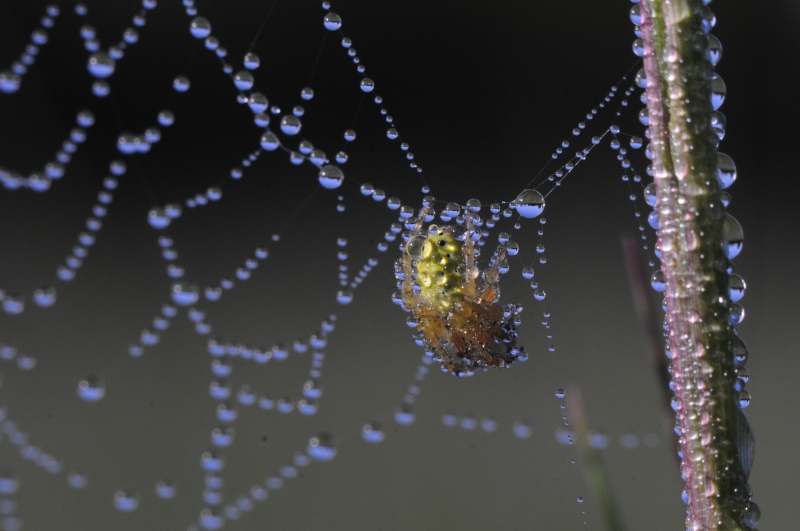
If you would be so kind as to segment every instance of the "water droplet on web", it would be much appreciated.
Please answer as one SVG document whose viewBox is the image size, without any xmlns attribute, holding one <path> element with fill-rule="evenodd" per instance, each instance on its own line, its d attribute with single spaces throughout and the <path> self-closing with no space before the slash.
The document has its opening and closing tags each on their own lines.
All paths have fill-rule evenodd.
<svg viewBox="0 0 800 531">
<path fill-rule="evenodd" d="M 194 37 L 199 39 L 203 39 L 209 36 L 211 32 L 211 24 L 206 18 L 202 17 L 195 17 L 190 24 L 190 32 Z"/>
<path fill-rule="evenodd" d="M 564 398 L 565 394 L 564 390 L 560 388 L 556 390 L 555 396 L 560 399 Z"/>
<path fill-rule="evenodd" d="M 353 299 L 353 295 L 352 291 L 348 290 L 341 290 L 337 292 L 336 299 L 340 304 L 345 305 L 349 304 Z"/>
<path fill-rule="evenodd" d="M 373 91 L 375 87 L 374 81 L 372 79 L 368 78 L 363 78 L 360 83 L 360 87 L 363 92 L 368 93 Z"/>
<path fill-rule="evenodd" d="M 258 55 L 251 52 L 247 52 L 244 57 L 243 63 L 246 69 L 251 70 L 257 69 L 260 64 L 260 59 Z"/>
<path fill-rule="evenodd" d="M 731 274 L 729 277 L 729 296 L 732 302 L 737 302 L 742 299 L 745 293 L 746 288 L 746 284 L 744 280 L 740 275 L 736 274 Z"/>
<path fill-rule="evenodd" d="M 249 71 L 243 70 L 236 73 L 233 77 L 233 82 L 237 89 L 244 91 L 250 90 L 254 83 L 254 77 Z"/>
<path fill-rule="evenodd" d="M 534 297 L 537 301 L 541 301 L 545 299 L 546 298 L 546 294 L 544 290 L 540 289 L 535 289 L 534 293 Z"/>
<path fill-rule="evenodd" d="M 545 205 L 545 201 L 543 197 L 538 191 L 531 189 L 526 189 L 512 203 L 520 216 L 527 218 L 536 218 L 543 212 Z"/>
<path fill-rule="evenodd" d="M 173 88 L 178 92 L 185 92 L 189 90 L 190 86 L 190 82 L 187 76 L 180 75 L 175 78 L 173 82 Z"/>
<path fill-rule="evenodd" d="M 184 282 L 172 284 L 171 294 L 173 301 L 177 304 L 183 306 L 189 306 L 195 304 L 199 299 L 199 290 L 196 285 Z"/>
<path fill-rule="evenodd" d="M 175 485 L 171 482 L 167 480 L 161 480 L 156 484 L 155 491 L 157 496 L 162 499 L 169 499 L 173 498 L 176 494 L 176 489 Z"/>
<path fill-rule="evenodd" d="M 319 182 L 324 188 L 331 189 L 335 189 L 340 187 L 344 178 L 344 174 L 338 166 L 332 165 L 326 165 L 320 170 L 318 176 Z"/>
<path fill-rule="evenodd" d="M 276 135 L 272 133 L 265 133 L 260 140 L 260 144 L 263 149 L 267 151 L 274 151 L 279 147 L 280 143 Z"/>
<path fill-rule="evenodd" d="M 68 475 L 68 484 L 73 488 L 80 489 L 86 487 L 88 484 L 88 480 L 87 476 L 81 473 L 77 472 L 70 472 Z"/>
<path fill-rule="evenodd" d="M 307 448 L 307 452 L 309 456 L 318 461 L 330 461 L 337 455 L 337 449 L 335 439 L 331 433 L 323 431 L 318 433 L 310 439 Z"/>
<path fill-rule="evenodd" d="M 105 384 L 101 379 L 95 376 L 89 376 L 78 383 L 77 392 L 79 397 L 86 402 L 96 402 L 103 398 L 105 394 Z"/>
<path fill-rule="evenodd" d="M 6 93 L 13 93 L 19 90 L 22 78 L 17 74 L 7 70 L 2 70 L 4 71 L 0 71 L 0 91 Z"/>
<path fill-rule="evenodd" d="M 38 306 L 43 307 L 49 307 L 53 305 L 56 301 L 56 292 L 55 288 L 51 287 L 44 287 L 38 289 L 34 291 L 34 301 Z M 79 247 L 78 249 L 83 249 Z"/>
<path fill-rule="evenodd" d="M 414 423 L 415 419 L 415 415 L 413 412 L 412 406 L 410 404 L 404 403 L 395 411 L 394 418 L 397 423 L 403 425 L 410 425 Z"/>
<path fill-rule="evenodd" d="M 87 64 L 87 68 L 91 75 L 99 79 L 103 79 L 112 75 L 115 70 L 115 61 L 104 52 L 96 52 L 89 57 Z"/>
<path fill-rule="evenodd" d="M 114 506 L 119 510 L 123 512 L 130 512 L 136 509 L 139 504 L 139 498 L 138 493 L 132 489 L 124 488 L 116 492 L 113 498 Z"/>
<path fill-rule="evenodd" d="M 4 311 L 8 314 L 12 315 L 16 315 L 20 314 L 24 311 L 25 303 L 24 299 L 21 295 L 11 294 L 7 294 L 2 300 L 2 307 Z"/>
<path fill-rule="evenodd" d="M 293 115 L 286 115 L 281 118 L 280 125 L 281 130 L 284 134 L 291 135 L 295 135 L 299 133 L 301 128 L 301 122 L 299 118 Z"/>
<path fill-rule="evenodd" d="M 533 432 L 532 428 L 528 425 L 522 421 L 516 421 L 512 428 L 513 434 L 517 437 L 521 439 L 525 439 L 530 438 Z"/>
<path fill-rule="evenodd" d="M 331 31 L 334 31 L 340 29 L 342 25 L 342 19 L 338 14 L 334 13 L 329 13 L 325 15 L 323 23 L 325 28 Z"/>
</svg>

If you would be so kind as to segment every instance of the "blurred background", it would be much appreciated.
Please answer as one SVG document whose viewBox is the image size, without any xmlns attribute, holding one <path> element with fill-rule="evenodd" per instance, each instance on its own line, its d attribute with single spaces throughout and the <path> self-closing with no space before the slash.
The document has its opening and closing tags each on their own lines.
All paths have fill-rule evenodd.
<svg viewBox="0 0 800 531">
<path fill-rule="evenodd" d="M 261 154 L 249 168 L 241 161 L 258 149 L 261 132 L 216 55 L 189 33 L 191 17 L 179 0 L 161 0 L 139 27 L 131 21 L 144 8 L 136 1 L 87 1 L 84 17 L 66 0 L 18 91 L 0 94 L 0 167 L 27 175 L 41 170 L 69 135 L 79 111 L 90 108 L 97 119 L 61 178 L 46 193 L 0 188 L 0 289 L 26 297 L 23 314 L 0 313 L 0 343 L 17 348 L 0 365 L 3 426 L 0 448 L 3 525 L 28 529 L 189 529 L 208 503 L 201 454 L 211 449 L 218 402 L 211 394 L 209 338 L 263 349 L 320 334 L 320 323 L 335 313 L 335 330 L 328 334 L 317 414 L 284 413 L 239 403 L 233 445 L 224 449 L 220 513 L 290 464 L 320 429 L 334 433 L 338 454 L 331 462 L 314 462 L 233 522 L 229 511 L 225 529 L 603 529 L 575 449 L 556 440 L 563 421 L 556 388 L 580 387 L 590 426 L 606 438 L 601 456 L 627 529 L 680 530 L 685 515 L 674 444 L 645 330 L 637 320 L 621 237 L 639 234 L 627 183 L 607 137 L 549 198 L 543 239 L 538 220 L 525 220 L 512 237 L 522 248 L 501 285 L 503 301 L 523 304 L 520 340 L 530 355 L 526 362 L 459 380 L 433 366 L 421 383 L 415 377 L 423 351 L 413 343 L 404 312 L 391 303 L 396 242 L 384 253 L 376 247 L 398 215 L 358 192 L 365 181 L 418 209 L 423 183 L 397 144 L 407 141 L 436 199 L 463 203 L 474 196 L 486 204 L 514 199 L 567 139 L 569 156 L 607 128 L 636 71 L 629 2 L 334 1 L 332 6 L 376 90 L 364 97 L 355 64 L 340 44 L 341 34 L 324 29 L 321 1 L 196 1 L 237 73 L 248 50 L 260 56 L 254 87 L 281 109 L 272 122 L 303 104 L 301 135 L 329 155 L 346 150 L 345 183 L 337 190 L 322 189 L 308 161 L 295 168 L 284 151 Z M 734 264 L 748 285 L 739 335 L 748 343 L 751 403 L 747 410 L 757 442 L 751 483 L 765 529 L 791 529 L 798 488 L 798 355 L 791 331 L 799 317 L 794 269 L 800 254 L 793 188 L 798 87 L 792 68 L 800 48 L 800 7 L 788 0 L 761 9 L 740 1 L 711 3 L 724 52 L 717 70 L 727 85 L 727 133 L 719 149 L 731 155 L 739 168 L 729 211 L 744 226 L 744 250 Z M 128 354 L 169 298 L 172 283 L 157 236 L 171 236 L 186 278 L 203 289 L 233 278 L 235 287 L 215 302 L 200 298 L 210 334 L 199 336 L 183 308 L 139 358 Z M 256 393 L 299 400 L 312 362 L 312 350 L 264 365 L 230 356 L 232 403 L 243 384 Z M 61 282 L 55 273 L 76 244 L 114 158 L 127 162 L 98 236 L 73 281 Z M 0 71 L 18 60 L 49 3 L 38 0 L 0 2 Z M 118 44 L 125 28 L 136 28 L 139 42 L 128 45 L 109 81 L 110 95 L 95 98 L 80 29 L 91 24 L 102 49 Z M 147 154 L 121 155 L 115 146 L 122 131 L 142 135 L 166 108 L 176 116 Z M 378 260 L 347 306 L 338 304 L 338 238 L 346 237 L 350 278 L 372 257 Z M 146 220 L 150 208 L 182 203 L 183 215 L 158 232 Z M 543 309 L 520 272 L 533 264 L 550 316 L 551 341 L 540 323 Z M 617 121 L 623 133 L 640 136 L 638 89 Z M 77 383 L 91 375 L 103 379 L 106 396 L 92 404 L 78 398 Z M 497 432 L 445 425 L 445 415 L 497 421 Z M 393 417 L 414 383 L 419 384 L 411 425 L 398 424 Z M 270 250 L 246 282 L 234 277 L 260 245 Z M 184 200 L 219 185 L 223 199 L 190 210 Z M 371 445 L 361 438 L 362 425 L 374 420 L 384 425 L 385 441 Z M 128 513 L 115 508 L 114 495 L 124 487 L 134 492 L 139 507 Z M 50 309 L 34 305 L 33 291 L 54 285 L 58 302 Z M 390 142 L 375 94 L 380 95 L 401 138 Z M 627 148 L 637 174 L 646 175 L 644 153 Z M 175 484 L 175 497 L 162 500 L 155 491 L 160 480 Z M 172 89 L 178 74 L 191 80 L 185 94 Z M 24 458 L 38 449 L 55 458 L 53 462 Z M 604 108 L 597 107 L 615 84 L 619 94 Z M 537 244 L 546 245 L 547 265 L 538 264 Z M 315 89 L 313 100 L 299 98 L 306 85 Z M 587 127 L 578 137 L 570 132 L 583 120 Z M 281 136 L 293 150 L 301 138 Z M 638 210 L 648 214 L 636 184 Z M 344 131 L 353 128 L 356 141 L 345 142 Z M 242 180 L 228 177 L 243 166 Z"/>
</svg>

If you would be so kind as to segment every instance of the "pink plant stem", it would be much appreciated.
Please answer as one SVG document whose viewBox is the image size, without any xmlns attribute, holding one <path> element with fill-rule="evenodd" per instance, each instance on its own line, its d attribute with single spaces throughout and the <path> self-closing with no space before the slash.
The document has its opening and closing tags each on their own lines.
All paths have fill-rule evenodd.
<svg viewBox="0 0 800 531">
<path fill-rule="evenodd" d="M 740 461 L 739 432 L 741 425 L 733 350 L 734 330 L 729 321 L 728 265 L 723 234 L 724 213 L 717 176 L 716 140 L 711 124 L 712 113 L 710 83 L 713 70 L 705 55 L 706 38 L 702 30 L 702 0 L 641 0 L 641 25 L 644 44 L 644 67 L 648 82 L 646 93 L 653 164 L 652 169 L 658 197 L 659 237 L 669 330 L 669 351 L 673 361 L 673 377 L 677 399 L 677 416 L 682 454 L 681 473 L 685 480 L 689 506 L 686 527 L 690 531 L 749 530 L 743 517 L 747 503 L 747 480 Z"/>
</svg>

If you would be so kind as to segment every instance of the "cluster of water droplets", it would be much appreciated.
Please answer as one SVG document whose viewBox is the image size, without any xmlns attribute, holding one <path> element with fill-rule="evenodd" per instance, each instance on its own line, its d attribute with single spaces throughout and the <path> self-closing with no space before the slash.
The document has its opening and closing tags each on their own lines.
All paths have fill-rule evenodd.
<svg viewBox="0 0 800 531">
<path fill-rule="evenodd" d="M 30 42 L 25 45 L 24 53 L 23 51 L 18 60 L 13 62 L 10 69 L 6 69 L 0 70 L 0 92 L 9 94 L 19 91 L 23 77 L 31 66 L 35 64 L 36 57 L 39 53 L 41 48 L 48 42 L 49 36 L 47 30 L 53 27 L 56 19 L 60 13 L 60 8 L 54 4 L 46 6 L 46 11 L 40 22 L 40 26 L 31 32 Z"/>
</svg>

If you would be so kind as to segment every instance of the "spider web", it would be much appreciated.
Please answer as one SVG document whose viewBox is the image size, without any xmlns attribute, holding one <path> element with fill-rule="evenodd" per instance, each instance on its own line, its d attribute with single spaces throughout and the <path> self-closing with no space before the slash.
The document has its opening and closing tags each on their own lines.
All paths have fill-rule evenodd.
<svg viewBox="0 0 800 531">
<path fill-rule="evenodd" d="M 140 42 L 128 42 L 109 80 L 110 95 L 85 101 L 97 123 L 90 125 L 87 112 L 73 125 L 59 113 L 60 129 L 83 128 L 68 135 L 77 150 L 62 145 L 63 177 L 58 165 L 37 164 L 26 176 L 4 168 L 5 195 L 42 193 L 34 199 L 52 216 L 45 220 L 28 211 L 20 219 L 48 232 L 54 248 L 67 254 L 61 269 L 44 274 L 34 248 L 4 279 L 4 309 L 14 315 L 21 302 L 12 292 L 41 284 L 41 278 L 58 278 L 55 304 L 49 309 L 51 291 L 27 289 L 23 314 L 5 319 L 10 342 L 46 329 L 48 337 L 4 350 L 4 357 L 16 364 L 17 390 L 9 377 L 4 432 L 38 466 L 79 486 L 84 470 L 89 481 L 79 494 L 108 501 L 126 485 L 135 491 L 138 509 L 123 518 L 105 501 L 101 513 L 117 522 L 143 522 L 152 511 L 182 521 L 205 505 L 197 523 L 202 527 L 253 525 L 254 518 L 233 522 L 264 500 L 260 487 L 270 498 L 287 497 L 276 485 L 306 474 L 308 440 L 320 428 L 336 425 L 337 447 L 356 453 L 362 475 L 378 463 L 358 435 L 367 420 L 381 422 L 392 452 L 413 453 L 414 442 L 396 428 L 418 416 L 415 398 L 437 370 L 408 339 L 375 315 L 353 316 L 335 300 L 338 289 L 354 291 L 353 307 L 385 306 L 392 289 L 364 291 L 360 284 L 377 283 L 372 270 L 394 262 L 400 240 L 385 237 L 397 213 L 355 190 L 367 180 L 416 210 L 420 199 L 419 157 L 412 159 L 414 125 L 404 129 L 400 112 L 390 124 L 391 87 L 384 92 L 378 74 L 374 93 L 360 91 L 353 59 L 340 44 L 342 33 L 330 31 L 286 54 L 261 52 L 259 39 L 252 48 L 265 63 L 252 71 L 259 89 L 282 110 L 268 116 L 281 145 L 274 153 L 264 150 L 264 129 L 251 124 L 254 113 L 235 99 L 253 94 L 232 89 L 231 76 L 218 72 L 229 61 L 234 75 L 244 71 L 233 41 L 227 58 L 220 58 L 187 31 L 196 16 L 164 3 L 150 9 L 129 8 L 147 21 L 137 29 Z M 484 395 L 505 397 L 491 407 L 465 396 L 448 409 L 455 386 L 440 381 L 429 391 L 435 425 L 454 425 L 498 439 L 503 432 L 512 446 L 532 439 L 552 444 L 553 406 L 540 410 L 512 406 L 530 400 L 530 393 L 497 380 L 478 389 Z M 319 168 L 305 158 L 298 169 L 287 159 L 300 137 L 278 133 L 280 120 L 296 105 L 305 105 L 301 138 L 322 144 L 330 160 L 351 146 L 339 135 L 350 127 L 357 131 L 351 160 L 340 164 L 347 178 L 341 190 L 322 190 L 316 185 Z M 94 22 L 101 50 L 120 39 L 93 17 L 95 5 L 76 23 L 71 6 L 62 6 L 41 53 L 59 45 L 57 30 Z M 107 394 L 96 404 L 77 404 L 94 411 L 75 416 L 75 385 L 92 373 L 103 379 Z M 100 448 L 111 444 L 113 431 L 142 431 L 142 440 L 122 444 L 123 452 L 141 456 L 128 462 Z M 326 496 L 310 483 L 315 475 L 344 474 L 337 461 L 313 466 L 301 495 L 317 501 Z M 445 435 L 431 452 L 458 463 L 467 435 Z M 315 13 L 274 11 L 264 26 L 264 40 L 284 16 L 319 20 L 328 12 L 317 7 Z M 484 180 L 476 179 L 477 194 L 506 207 L 523 185 L 486 193 Z M 127 145 L 157 126 L 161 137 L 149 146 L 152 153 L 126 154 Z M 77 433 L 54 458 L 44 451 L 50 433 Z M 169 502 L 153 498 L 152 489 L 163 479 L 176 483 L 178 495 Z M 235 428 L 231 450 L 208 442 L 209 426 L 221 430 L 215 441 L 224 443 L 226 427 Z M 21 78 L 19 94 L 36 89 L 37 62 Z M 262 17 L 247 31 L 223 24 L 220 34 L 257 36 Z M 302 391 L 310 371 L 317 371 L 323 394 Z M 300 89 L 322 79 L 325 84 L 310 101 L 300 97 Z M 138 236 L 147 213 L 166 227 Z M 141 112 L 125 113 L 128 102 L 145 93 L 149 97 Z M 186 75 L 191 84 L 186 94 L 173 91 L 175 75 Z M 71 303 L 80 308 L 84 325 L 77 330 L 69 316 Z M 441 198 L 465 203 L 466 185 Z M 552 376 L 543 379 L 540 394 L 553 400 Z M 158 111 L 174 112 L 175 125 L 158 124 Z M 158 476 L 132 468 L 142 459 L 159 470 Z M 281 83 L 260 85 L 264 72 L 280 73 Z M 61 427 L 28 422 L 27 417 L 56 418 Z M 64 70 L 84 72 L 87 53 Z M 226 482 L 223 488 L 209 488 L 208 471 Z M 12 481 L 24 492 L 28 474 L 22 470 Z M 391 148 L 355 147 L 374 138 Z M 58 197 L 68 186 L 76 186 L 65 206 Z M 391 126 L 400 130 L 397 140 L 381 138 Z M 503 454 L 500 443 L 490 442 L 484 452 Z M 111 139 L 119 152 L 99 157 Z M 164 30 L 180 35 L 157 43 Z M 12 241 L 8 248 L 26 248 L 30 242 Z M 52 384 L 60 389 L 50 396 L 40 390 Z M 173 219 L 166 215 L 176 204 L 182 213 Z M 219 450 L 226 457 L 223 469 L 214 458 Z M 101 293 L 113 293 L 112 300 L 96 303 Z M 407 141 L 412 147 L 398 154 L 397 144 Z M 84 236 L 63 235 L 75 225 Z M 178 293 L 196 290 L 197 302 Z M 373 101 L 376 94 L 385 95 L 385 107 Z M 153 321 L 142 320 L 143 311 L 157 314 Z M 97 80 L 81 80 L 84 93 Z M 158 22 L 161 9 L 175 17 Z M 28 393 L 19 390 L 35 383 L 39 390 Z M 85 455 L 88 440 L 97 458 Z M 530 349 L 545 352 L 549 341 Z M 594 146 L 586 140 L 570 149 Z M 52 352 L 66 352 L 59 364 Z M 166 419 L 181 410 L 183 420 Z M 176 472 L 194 467 L 188 478 Z M 337 124 L 335 137 L 325 121 Z M 214 35 L 218 22 L 208 15 Z M 175 468 L 170 461 L 194 463 Z M 277 433 L 288 439 L 273 445 Z M 538 320 L 538 310 L 523 315 Z M 358 355 L 347 350 L 357 341 Z M 548 186 L 547 171 L 538 181 Z M 18 167 L 34 167 L 27 158 Z M 51 495 L 64 497 L 64 486 Z M 559 474 L 575 472 L 565 465 Z M 125 225 L 135 218 L 136 230 Z"/>
</svg>

